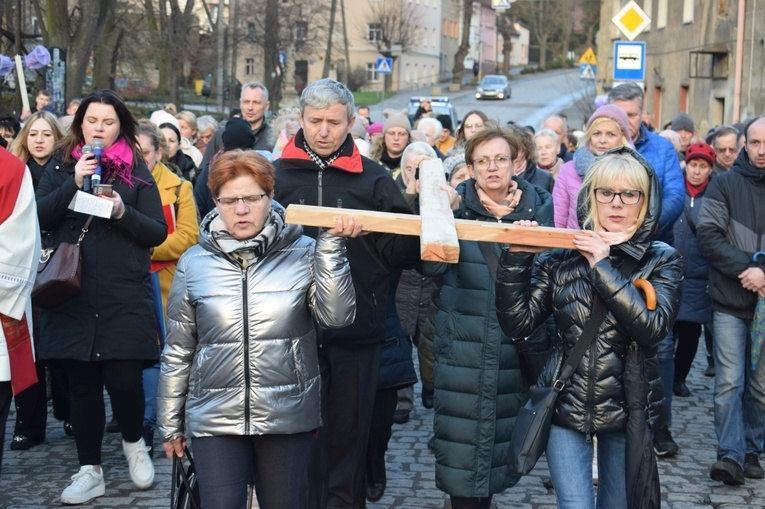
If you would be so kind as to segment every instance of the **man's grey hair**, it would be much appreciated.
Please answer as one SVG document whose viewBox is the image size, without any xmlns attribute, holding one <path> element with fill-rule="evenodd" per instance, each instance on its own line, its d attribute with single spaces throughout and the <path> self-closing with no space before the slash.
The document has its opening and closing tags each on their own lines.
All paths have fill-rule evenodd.
<svg viewBox="0 0 765 509">
<path fill-rule="evenodd" d="M 720 125 L 715 131 L 710 141 L 714 148 L 716 148 L 716 143 L 719 138 L 733 134 L 738 139 L 739 131 L 735 127 L 726 125 Z"/>
<path fill-rule="evenodd" d="M 408 156 L 413 155 L 423 155 L 427 156 L 431 158 L 436 158 L 436 154 L 434 149 L 429 145 L 425 142 L 416 141 L 408 145 L 403 152 L 401 158 L 401 164 L 402 168 L 406 164 L 406 160 Z"/>
<path fill-rule="evenodd" d="M 430 129 L 432 135 L 438 137 L 442 132 L 442 126 L 441 122 L 434 118 L 424 117 L 419 120 L 417 124 L 417 128 L 419 131 L 426 132 Z"/>
<path fill-rule="evenodd" d="M 263 91 L 265 100 L 267 102 L 269 102 L 269 92 L 267 88 L 263 83 L 256 81 L 252 81 L 243 85 L 241 90 L 240 99 L 245 90 L 250 89 L 260 89 Z"/>
<path fill-rule="evenodd" d="M 318 109 L 325 109 L 335 104 L 340 104 L 346 107 L 349 121 L 354 117 L 355 111 L 355 105 L 352 93 L 341 83 L 333 79 L 325 78 L 313 82 L 303 90 L 299 104 L 301 115 L 304 113 L 306 105 Z"/>
<path fill-rule="evenodd" d="M 638 101 L 641 112 L 643 109 L 643 103 L 644 93 L 641 87 L 635 83 L 629 82 L 620 85 L 611 89 L 608 94 L 608 103 L 612 103 L 615 101 L 629 101 L 637 99 Z"/>
<path fill-rule="evenodd" d="M 543 128 L 536 132 L 533 139 L 536 141 L 539 138 L 547 137 L 551 139 L 556 143 L 558 143 L 559 138 L 557 133 L 553 130 L 549 128 Z"/>
</svg>

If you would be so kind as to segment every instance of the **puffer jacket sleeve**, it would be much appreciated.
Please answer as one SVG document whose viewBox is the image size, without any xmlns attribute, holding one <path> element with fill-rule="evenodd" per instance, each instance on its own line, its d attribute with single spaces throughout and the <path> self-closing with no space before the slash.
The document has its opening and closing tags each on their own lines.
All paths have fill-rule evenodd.
<svg viewBox="0 0 765 509">
<path fill-rule="evenodd" d="M 187 264 L 182 256 L 175 273 L 168 299 L 167 339 L 161 358 L 161 365 L 157 397 L 157 409 L 158 427 L 163 441 L 171 441 L 184 434 L 184 415 L 189 383 L 191 368 L 198 342 L 195 310 L 187 291 L 186 278 Z"/>
<path fill-rule="evenodd" d="M 657 297 L 657 308 L 651 312 L 647 308 L 646 301 L 639 289 L 614 266 L 609 258 L 604 259 L 595 264 L 590 273 L 590 279 L 594 288 L 625 334 L 635 340 L 643 348 L 654 348 L 671 330 L 679 309 L 681 293 L 681 287 L 679 283 L 683 277 L 681 255 L 675 250 L 664 243 L 655 243 L 651 249 L 659 251 L 651 257 L 654 261 L 649 275 L 645 277 L 653 287 Z"/>
<path fill-rule="evenodd" d="M 511 252 L 503 250 L 497 277 L 496 300 L 499 322 L 503 332 L 516 341 L 529 336 L 531 332 L 544 322 L 551 312 L 551 280 L 547 262 L 549 254 L 545 253 L 534 262 L 534 254 L 529 253 Z"/>
<path fill-rule="evenodd" d="M 575 180 L 573 176 L 576 172 L 574 162 L 571 161 L 564 164 L 559 173 L 552 191 L 552 195 L 554 206 L 554 219 L 555 227 L 560 228 L 567 228 L 569 224 L 569 216 L 573 208 L 571 203 L 571 199 L 572 192 L 572 188 Z"/>
<path fill-rule="evenodd" d="M 670 142 L 658 136 L 657 143 L 661 143 L 664 157 L 664 161 L 661 168 L 654 168 L 661 185 L 662 204 L 659 225 L 658 239 L 664 239 L 668 234 L 671 238 L 674 223 L 682 212 L 685 199 L 685 186 L 684 177 L 678 159 Z"/>
<path fill-rule="evenodd" d="M 330 234 L 325 231 L 321 233 L 317 239 L 314 257 L 314 280 L 309 291 L 309 302 L 314 317 L 321 326 L 327 328 L 341 328 L 349 325 L 354 322 L 356 306 L 355 293 L 348 260 L 346 254 L 346 238 Z"/>
</svg>

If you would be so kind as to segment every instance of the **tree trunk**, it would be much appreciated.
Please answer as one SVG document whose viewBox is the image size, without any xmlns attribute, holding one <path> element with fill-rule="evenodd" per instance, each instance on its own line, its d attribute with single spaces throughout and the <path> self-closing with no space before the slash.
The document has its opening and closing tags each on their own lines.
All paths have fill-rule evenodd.
<svg viewBox="0 0 765 509">
<path fill-rule="evenodd" d="M 547 41 L 547 35 L 539 38 L 539 47 L 540 51 L 539 62 L 539 66 L 541 69 L 545 69 L 546 63 Z"/>
<path fill-rule="evenodd" d="M 464 60 L 468 53 L 470 45 L 469 37 L 470 33 L 470 28 L 473 12 L 472 1 L 468 0 L 462 0 L 462 34 L 461 43 L 455 56 L 455 61 L 452 73 L 452 83 L 461 85 L 464 71 Z"/>
<path fill-rule="evenodd" d="M 123 30 L 116 23 L 115 14 L 114 10 L 110 10 L 105 21 L 104 29 L 101 33 L 93 50 L 94 56 L 93 83 L 93 88 L 114 88 L 114 71 L 116 68 L 116 58 L 118 47 L 123 35 Z"/>
<path fill-rule="evenodd" d="M 66 2 L 54 0 L 46 0 L 47 26 L 51 45 L 66 48 L 67 52 L 67 73 L 66 78 L 67 102 L 72 99 L 81 97 L 81 91 L 92 50 L 96 41 L 104 26 L 108 11 L 115 8 L 116 0 L 80 0 L 79 4 L 81 12 L 87 14 L 80 17 L 76 26 L 70 26 Z"/>
<path fill-rule="evenodd" d="M 335 16 L 337 4 L 337 0 L 331 0 L 330 19 L 328 29 L 327 45 L 325 55 L 322 74 L 322 78 L 328 78 L 331 70 L 332 50 L 332 39 Z"/>
<path fill-rule="evenodd" d="M 281 87 L 282 77 L 275 75 L 275 64 L 277 64 L 276 55 L 281 49 L 278 46 L 279 37 L 266 37 L 263 42 L 263 69 L 264 83 L 269 90 L 271 106 L 272 110 L 277 111 L 281 95 Z M 266 0 L 265 25 L 268 29 L 270 33 L 280 34 L 279 13 L 279 0 Z"/>
</svg>

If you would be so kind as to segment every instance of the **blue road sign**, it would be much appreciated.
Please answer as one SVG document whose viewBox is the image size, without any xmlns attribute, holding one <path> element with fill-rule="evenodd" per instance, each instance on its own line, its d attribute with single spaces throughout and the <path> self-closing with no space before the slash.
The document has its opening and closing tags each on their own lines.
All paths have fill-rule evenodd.
<svg viewBox="0 0 765 509">
<path fill-rule="evenodd" d="M 392 74 L 392 58 L 378 58 L 376 62 L 376 72 L 379 74 Z"/>
<path fill-rule="evenodd" d="M 282 66 L 286 65 L 287 59 L 287 53 L 282 51 L 278 52 L 278 61 Z"/>
<path fill-rule="evenodd" d="M 617 41 L 614 45 L 614 56 L 613 81 L 645 81 L 645 64 L 646 42 L 633 42 Z"/>
<path fill-rule="evenodd" d="M 580 79 L 585 80 L 596 80 L 597 70 L 597 65 L 591 64 L 580 64 Z"/>
</svg>

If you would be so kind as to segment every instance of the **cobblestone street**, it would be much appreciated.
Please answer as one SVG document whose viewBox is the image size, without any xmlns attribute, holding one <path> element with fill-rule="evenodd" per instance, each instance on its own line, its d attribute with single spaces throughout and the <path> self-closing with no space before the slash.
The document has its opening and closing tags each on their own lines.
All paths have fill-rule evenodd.
<svg viewBox="0 0 765 509">
<path fill-rule="evenodd" d="M 688 383 L 692 396 L 688 398 L 674 398 L 674 417 L 673 434 L 681 449 L 678 457 L 659 461 L 664 508 L 675 509 L 705 508 L 765 508 L 765 480 L 748 480 L 743 487 L 728 487 L 709 479 L 708 470 L 715 459 L 716 441 L 713 428 L 712 393 L 713 379 L 702 376 L 707 360 L 702 341 Z M 61 423 L 50 418 L 46 442 L 27 451 L 8 451 L 15 415 L 12 409 L 6 431 L 6 448 L 0 480 L 0 509 L 40 509 L 60 506 L 59 498 L 70 477 L 77 471 L 76 453 L 73 439 L 65 435 Z M 409 423 L 396 425 L 388 454 L 388 485 L 385 495 L 378 503 L 368 504 L 368 509 L 446 509 L 449 505 L 447 496 L 434 487 L 434 456 L 426 447 L 431 433 L 433 413 L 421 406 L 418 398 Z M 138 492 L 130 481 L 118 434 L 106 434 L 103 451 L 106 486 L 106 495 L 83 507 L 166 509 L 169 503 L 171 462 L 164 458 L 155 458 L 156 480 L 154 488 Z M 498 508 L 555 508 L 554 491 L 545 487 L 544 481 L 549 475 L 543 457 L 535 470 L 514 488 L 494 497 L 494 506 Z M 420 395 L 419 383 L 415 388 L 415 394 Z"/>
</svg>

